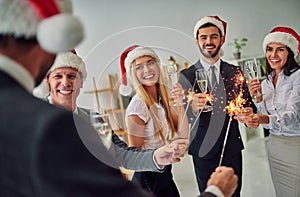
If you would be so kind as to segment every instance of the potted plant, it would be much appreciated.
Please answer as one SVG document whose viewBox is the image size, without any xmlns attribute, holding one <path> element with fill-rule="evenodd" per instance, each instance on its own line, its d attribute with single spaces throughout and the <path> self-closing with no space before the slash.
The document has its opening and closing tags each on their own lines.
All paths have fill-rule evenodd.
<svg viewBox="0 0 300 197">
<path fill-rule="evenodd" d="M 247 41 L 248 43 L 248 39 L 246 38 L 242 38 L 240 39 L 236 38 L 232 41 L 234 42 L 230 44 L 235 46 L 236 51 L 237 52 L 233 53 L 235 59 L 240 59 L 241 55 L 241 49 L 245 46 L 246 46 Z"/>
</svg>

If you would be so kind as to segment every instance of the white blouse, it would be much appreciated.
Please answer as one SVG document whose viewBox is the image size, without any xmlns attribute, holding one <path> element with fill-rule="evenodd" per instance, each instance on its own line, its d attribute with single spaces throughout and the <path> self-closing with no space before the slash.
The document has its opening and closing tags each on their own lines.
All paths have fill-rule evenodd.
<svg viewBox="0 0 300 197">
<path fill-rule="evenodd" d="M 128 126 L 128 117 L 132 115 L 136 115 L 137 116 L 145 122 L 145 126 L 144 133 L 138 133 L 134 131 L 129 131 L 127 132 L 131 135 L 135 135 L 140 137 L 144 137 L 144 142 L 143 149 L 155 149 L 160 147 L 164 145 L 165 144 L 161 138 L 155 137 L 154 124 L 153 119 L 151 116 L 146 104 L 141 97 L 137 94 L 132 98 L 126 110 L 126 123 Z M 170 141 L 171 137 L 171 132 L 168 125 L 166 117 L 166 112 L 162 105 L 160 104 L 156 104 L 151 107 L 156 107 L 158 112 L 158 115 L 161 121 L 163 127 L 165 139 Z"/>
<path fill-rule="evenodd" d="M 262 85 L 263 101 L 257 104 L 258 109 L 258 113 L 269 115 L 270 124 L 262 124 L 262 126 L 270 130 L 271 133 L 275 135 L 294 136 L 300 136 L 300 68 L 298 70 L 289 76 L 284 76 L 283 72 L 279 73 L 277 83 L 275 88 L 273 84 L 272 80 L 274 73 L 269 74 L 268 77 L 269 80 L 263 80 Z"/>
</svg>

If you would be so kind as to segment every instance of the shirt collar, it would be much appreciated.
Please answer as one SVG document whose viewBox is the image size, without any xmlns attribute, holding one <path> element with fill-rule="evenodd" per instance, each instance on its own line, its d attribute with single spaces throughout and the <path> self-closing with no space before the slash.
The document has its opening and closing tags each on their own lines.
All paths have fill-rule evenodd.
<svg viewBox="0 0 300 197">
<path fill-rule="evenodd" d="M 0 70 L 1 70 L 10 76 L 14 79 L 25 89 L 29 92 L 32 93 L 35 83 L 33 78 L 29 71 L 25 69 L 22 65 L 15 61 L 5 56 L 0 54 Z"/>
<path fill-rule="evenodd" d="M 220 69 L 221 60 L 219 58 L 214 64 L 210 64 L 206 62 L 201 58 L 200 57 L 200 62 L 206 71 L 208 71 L 211 65 L 214 65 L 218 72 L 216 73 L 219 73 Z"/>
<path fill-rule="evenodd" d="M 275 70 L 274 70 L 267 76 L 270 81 L 272 81 L 274 77 L 276 74 Z M 278 77 L 285 79 L 286 75 L 285 77 L 283 70 L 279 73 Z"/>
</svg>

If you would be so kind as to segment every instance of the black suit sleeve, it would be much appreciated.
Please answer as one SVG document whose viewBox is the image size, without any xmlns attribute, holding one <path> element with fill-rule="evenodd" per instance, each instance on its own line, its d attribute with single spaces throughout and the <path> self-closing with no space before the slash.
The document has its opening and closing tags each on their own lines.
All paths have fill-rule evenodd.
<svg viewBox="0 0 300 197">
<path fill-rule="evenodd" d="M 199 197 L 217 197 L 217 196 L 209 192 L 202 192 Z"/>
</svg>

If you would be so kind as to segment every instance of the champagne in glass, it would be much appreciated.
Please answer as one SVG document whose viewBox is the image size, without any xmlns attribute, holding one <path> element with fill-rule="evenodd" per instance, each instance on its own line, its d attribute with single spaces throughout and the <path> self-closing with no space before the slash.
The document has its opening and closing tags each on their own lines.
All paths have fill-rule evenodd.
<svg viewBox="0 0 300 197">
<path fill-rule="evenodd" d="M 197 69 L 195 72 L 195 78 L 199 88 L 202 93 L 207 93 L 207 89 L 208 83 L 207 74 L 204 69 Z M 208 112 L 212 110 L 213 109 L 212 106 L 205 104 L 204 109 L 203 107 L 203 112 Z"/>
<path fill-rule="evenodd" d="M 111 145 L 112 132 L 108 120 L 108 114 L 103 110 L 99 113 L 95 111 L 91 110 L 90 113 L 90 120 L 91 124 L 95 129 L 97 131 L 98 135 L 106 148 L 109 149 Z"/>
<path fill-rule="evenodd" d="M 197 80 L 197 83 L 199 87 L 201 92 L 206 93 L 207 91 L 207 80 L 203 79 L 205 80 L 201 79 L 203 80 Z"/>
<path fill-rule="evenodd" d="M 256 79 L 259 81 L 258 74 L 258 68 L 259 68 L 257 64 L 256 59 L 253 59 L 245 61 L 245 71 L 246 77 L 249 79 L 247 80 Z M 260 92 L 257 89 L 257 95 L 255 96 L 261 96 Z"/>
<path fill-rule="evenodd" d="M 170 87 L 170 91 L 177 82 L 178 84 L 178 75 L 177 68 L 175 64 L 172 65 L 168 65 L 166 68 L 166 69 L 168 76 L 170 85 L 169 85 Z M 175 100 L 172 98 L 171 97 L 171 102 L 173 106 L 176 106 L 176 104 Z M 178 103 L 177 104 L 180 105 L 185 104 L 182 102 Z"/>
</svg>

